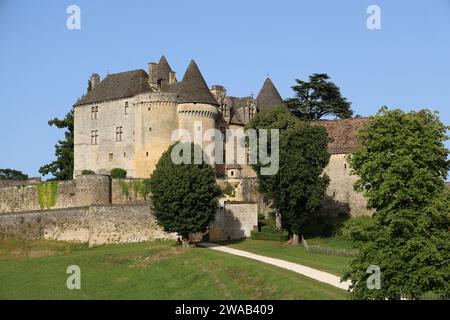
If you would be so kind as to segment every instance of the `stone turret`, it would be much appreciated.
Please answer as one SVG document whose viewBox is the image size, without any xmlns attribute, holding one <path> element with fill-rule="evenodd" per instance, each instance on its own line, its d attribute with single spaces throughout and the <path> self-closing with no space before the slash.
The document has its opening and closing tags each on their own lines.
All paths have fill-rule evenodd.
<svg viewBox="0 0 450 320">
<path fill-rule="evenodd" d="M 181 82 L 178 92 L 178 102 L 179 128 L 186 129 L 190 132 L 192 137 L 194 137 L 194 133 L 200 128 L 194 128 L 194 123 L 197 121 L 201 122 L 203 132 L 209 129 L 215 129 L 215 123 L 219 113 L 217 108 L 218 104 L 216 100 L 209 90 L 209 89 L 196 63 L 192 60 L 189 65 L 187 70 Z"/>
<path fill-rule="evenodd" d="M 285 106 L 284 102 L 278 91 L 273 83 L 270 78 L 266 78 L 266 79 L 256 99 L 256 102 L 258 110 L 261 111 L 273 106 Z"/>
</svg>

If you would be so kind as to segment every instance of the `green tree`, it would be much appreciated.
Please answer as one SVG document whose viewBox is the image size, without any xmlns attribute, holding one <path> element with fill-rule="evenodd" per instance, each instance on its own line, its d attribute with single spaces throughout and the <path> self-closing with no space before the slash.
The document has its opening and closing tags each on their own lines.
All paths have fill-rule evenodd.
<svg viewBox="0 0 450 320">
<path fill-rule="evenodd" d="M 450 233 L 450 201 L 449 194 L 445 192 L 444 182 L 450 167 L 450 163 L 447 158 L 449 151 L 443 144 L 448 139 L 445 132 L 449 128 L 442 124 L 436 114 L 426 110 L 406 113 L 400 110 L 389 110 L 384 106 L 376 116 L 372 118 L 359 133 L 358 137 L 362 147 L 349 157 L 353 173 L 359 176 L 354 189 L 361 191 L 368 199 L 368 206 L 375 210 L 371 223 L 359 226 L 350 231 L 351 238 L 357 243 L 358 254 L 342 278 L 352 280 L 352 297 L 356 299 L 394 299 L 398 293 L 416 298 L 429 291 L 448 295 L 450 291 L 448 279 L 450 275 Z M 370 275 L 366 270 L 371 265 L 379 266 L 381 273 L 381 289 L 372 290 L 367 287 L 367 280 Z"/>
<path fill-rule="evenodd" d="M 172 151 L 176 144 L 165 151 L 158 162 L 149 182 L 150 190 L 152 194 L 152 210 L 160 225 L 168 232 L 175 232 L 182 238 L 184 245 L 188 242 L 189 234 L 205 232 L 215 217 L 218 202 L 218 198 L 222 193 L 220 188 L 216 185 L 215 172 L 211 166 L 205 163 L 199 164 L 193 164 L 194 150 L 201 147 L 191 144 L 178 144 L 186 152 L 191 148 L 191 164 L 175 164 L 171 157 Z"/>
<path fill-rule="evenodd" d="M 55 126 L 61 129 L 67 129 L 65 132 L 65 140 L 59 140 L 55 147 L 56 160 L 49 164 L 42 166 L 38 171 L 44 176 L 51 173 L 54 177 L 52 180 L 69 180 L 73 178 L 74 160 L 74 112 L 73 108 L 62 120 L 57 118 L 52 119 L 47 123 L 51 126 Z"/>
<path fill-rule="evenodd" d="M 346 98 L 342 97 L 339 87 L 329 80 L 329 76 L 326 74 L 314 74 L 309 77 L 309 82 L 296 79 L 297 85 L 293 86 L 292 88 L 295 93 L 295 97 L 287 99 L 285 101 L 290 110 L 299 118 L 307 121 L 320 119 L 325 116 L 329 115 L 333 115 L 339 118 L 351 118 L 353 114 L 351 108 L 351 104 Z"/>
<path fill-rule="evenodd" d="M 325 129 L 299 120 L 283 107 L 275 107 L 257 114 L 246 128 L 257 129 L 279 129 L 279 171 L 273 175 L 262 175 L 260 170 L 263 165 L 259 162 L 251 166 L 257 174 L 259 191 L 266 197 L 271 200 L 275 209 L 281 216 L 283 227 L 293 235 L 293 244 L 298 244 L 301 229 L 308 221 L 312 215 L 319 207 L 324 197 L 329 181 L 328 176 L 324 175 L 323 171 L 329 161 L 330 155 L 327 150 L 329 138 Z M 269 144 L 268 151 L 272 152 Z"/>
<path fill-rule="evenodd" d="M 92 82 L 89 78 L 88 83 L 87 92 L 90 92 L 92 89 Z"/>
<path fill-rule="evenodd" d="M 23 181 L 28 179 L 28 175 L 27 175 L 20 171 L 12 169 L 0 169 L 0 180 L 18 180 Z"/>
</svg>

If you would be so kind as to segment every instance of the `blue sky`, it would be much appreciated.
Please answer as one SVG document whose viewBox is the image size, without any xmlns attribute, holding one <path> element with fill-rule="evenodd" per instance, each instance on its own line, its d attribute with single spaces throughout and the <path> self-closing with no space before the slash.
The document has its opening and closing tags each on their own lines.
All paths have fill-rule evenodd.
<svg viewBox="0 0 450 320">
<path fill-rule="evenodd" d="M 15 168 L 36 177 L 40 166 L 54 160 L 54 143 L 63 136 L 63 131 L 46 125 L 51 117 L 64 117 L 78 97 L 85 93 L 89 75 L 97 71 L 103 79 L 106 74 L 140 68 L 147 70 L 147 62 L 158 60 L 164 53 L 180 80 L 190 60 L 194 58 L 209 85 L 220 84 L 226 87 L 230 95 L 242 96 L 258 92 L 268 73 L 284 98 L 291 97 L 295 78 L 305 79 L 312 73 L 328 73 L 344 94 L 352 103 L 355 113 L 365 116 L 373 114 L 383 105 L 406 110 L 426 108 L 439 111 L 443 122 L 450 126 L 450 0 L 419 1 L 415 0 L 358 0 L 336 1 L 331 0 L 225 1 L 118 1 L 44 0 L 38 1 L 0 0 L 0 168 Z M 368 30 L 366 26 L 367 6 L 375 4 L 381 8 L 381 30 Z M 66 29 L 67 7 L 72 4 L 78 5 L 81 10 L 81 30 Z"/>
</svg>

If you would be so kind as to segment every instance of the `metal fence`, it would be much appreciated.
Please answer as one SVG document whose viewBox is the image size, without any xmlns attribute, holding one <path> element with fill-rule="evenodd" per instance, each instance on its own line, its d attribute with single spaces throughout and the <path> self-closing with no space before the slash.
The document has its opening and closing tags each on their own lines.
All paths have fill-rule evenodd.
<svg viewBox="0 0 450 320">
<path fill-rule="evenodd" d="M 309 245 L 305 248 L 308 252 L 312 252 L 316 253 L 329 255 L 346 256 L 355 256 L 356 254 L 354 250 L 342 248 L 338 248 L 324 247 L 316 245 Z"/>
<path fill-rule="evenodd" d="M 328 255 L 347 256 L 355 256 L 356 254 L 355 250 L 343 248 L 339 248 L 325 247 L 317 245 L 309 245 L 303 237 L 301 241 L 303 246 L 308 252 L 310 252 Z"/>
</svg>

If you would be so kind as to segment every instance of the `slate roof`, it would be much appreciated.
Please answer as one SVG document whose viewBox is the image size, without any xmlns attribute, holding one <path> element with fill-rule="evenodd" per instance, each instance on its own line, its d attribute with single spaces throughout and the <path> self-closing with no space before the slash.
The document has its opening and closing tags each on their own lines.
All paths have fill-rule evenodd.
<svg viewBox="0 0 450 320">
<path fill-rule="evenodd" d="M 331 141 L 328 146 L 328 151 L 332 154 L 347 154 L 352 152 L 356 150 L 359 146 L 358 139 L 357 141 L 356 133 L 362 128 L 365 123 L 369 121 L 369 118 L 354 118 L 352 119 L 328 120 L 320 120 L 312 122 L 315 125 L 319 125 L 325 127 L 331 139 Z"/>
<path fill-rule="evenodd" d="M 184 75 L 180 85 L 177 86 L 178 100 L 179 103 L 203 103 L 207 104 L 218 105 L 216 100 L 210 91 L 197 65 L 192 59 Z"/>
<path fill-rule="evenodd" d="M 163 55 L 160 60 L 157 67 L 157 75 L 158 81 L 162 80 L 163 82 L 165 81 L 169 81 L 169 74 L 172 70 L 166 59 L 164 55 Z"/>
<path fill-rule="evenodd" d="M 232 115 L 230 120 L 229 123 L 232 124 L 244 125 L 244 123 L 241 118 L 237 110 L 232 110 Z"/>
<path fill-rule="evenodd" d="M 75 103 L 76 106 L 81 105 L 101 102 L 104 101 L 117 99 L 131 97 L 135 95 L 147 92 L 152 92 L 148 82 L 148 74 L 142 69 L 107 75 L 107 77 L 103 80 L 92 90 Z"/>
<path fill-rule="evenodd" d="M 267 109 L 269 107 L 281 105 L 281 106 L 285 106 L 284 102 L 278 91 L 273 83 L 270 78 L 266 78 L 266 79 L 256 99 L 256 103 L 259 110 L 260 111 Z"/>
</svg>

